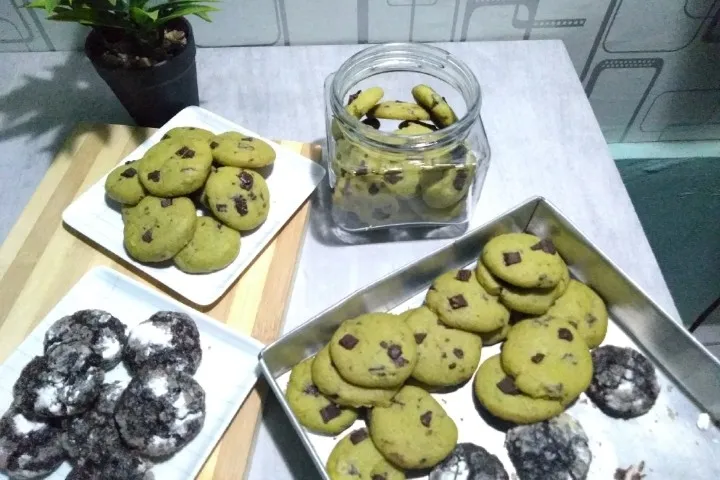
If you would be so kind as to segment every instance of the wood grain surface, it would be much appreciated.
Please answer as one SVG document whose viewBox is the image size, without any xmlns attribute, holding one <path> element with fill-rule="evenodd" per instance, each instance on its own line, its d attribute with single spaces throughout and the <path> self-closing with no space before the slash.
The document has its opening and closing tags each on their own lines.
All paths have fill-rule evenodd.
<svg viewBox="0 0 720 480">
<path fill-rule="evenodd" d="M 17 347 L 49 311 L 91 267 L 105 265 L 160 290 L 187 305 L 188 301 L 172 293 L 137 271 L 129 270 L 69 231 L 62 223 L 61 214 L 66 207 L 148 137 L 154 130 L 118 125 L 81 124 L 67 140 L 54 160 L 38 188 L 0 249 L 0 364 Z M 306 202 L 238 280 L 218 302 L 201 310 L 237 331 L 250 335 L 264 343 L 272 342 L 280 333 L 310 206 Z M 244 477 L 248 466 L 263 398 L 267 391 L 261 386 L 256 386 L 247 399 L 199 475 L 200 479 L 236 479 Z M 320 159 L 319 148 L 295 142 L 281 141 L 282 145 L 313 159 Z"/>
</svg>

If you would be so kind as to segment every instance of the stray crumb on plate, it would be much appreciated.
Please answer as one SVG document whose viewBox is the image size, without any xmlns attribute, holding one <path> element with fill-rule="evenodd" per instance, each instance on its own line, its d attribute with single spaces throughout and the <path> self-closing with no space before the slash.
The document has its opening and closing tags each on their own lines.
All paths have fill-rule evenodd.
<svg viewBox="0 0 720 480">
<path fill-rule="evenodd" d="M 646 462 L 641 461 L 637 466 L 633 465 L 625 469 L 620 468 L 616 469 L 614 476 L 614 480 L 641 480 L 647 476 L 643 473 Z"/>
</svg>

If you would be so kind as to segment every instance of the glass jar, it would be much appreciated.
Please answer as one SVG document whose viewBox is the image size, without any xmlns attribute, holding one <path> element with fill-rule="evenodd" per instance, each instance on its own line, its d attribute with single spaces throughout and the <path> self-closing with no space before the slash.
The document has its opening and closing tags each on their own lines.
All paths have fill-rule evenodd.
<svg viewBox="0 0 720 480">
<path fill-rule="evenodd" d="M 325 80 L 325 104 L 332 219 L 340 228 L 352 232 L 394 227 L 441 226 L 467 223 L 477 202 L 490 160 L 490 151 L 480 115 L 481 91 L 476 77 L 467 65 L 444 50 L 425 44 L 384 44 L 367 48 L 351 57 Z M 372 109 L 364 119 L 357 117 L 345 108 L 356 92 L 372 87 L 381 87 L 384 93 L 382 101 L 401 101 L 412 102 L 411 89 L 420 84 L 430 86 L 454 110 L 457 121 L 443 128 L 437 128 L 443 121 L 433 116 L 418 127 L 401 132 L 398 127 L 408 126 L 409 121 L 392 126 L 401 120 L 375 119 Z M 377 129 L 378 120 L 384 129 Z"/>
</svg>

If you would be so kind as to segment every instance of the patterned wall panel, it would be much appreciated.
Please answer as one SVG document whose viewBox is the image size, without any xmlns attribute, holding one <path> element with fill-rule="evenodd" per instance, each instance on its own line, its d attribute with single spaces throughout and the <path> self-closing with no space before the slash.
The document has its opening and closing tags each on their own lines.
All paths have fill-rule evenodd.
<svg viewBox="0 0 720 480">
<path fill-rule="evenodd" d="M 695 139 L 720 139 L 720 0 L 323 0 L 225 0 L 222 4 L 223 12 L 214 16 L 213 24 L 192 20 L 200 46 L 289 45 L 338 43 L 374 43 L 394 41 L 446 41 L 563 39 L 608 141 L 625 142 Z M 87 31 L 77 26 L 47 22 L 41 13 L 20 8 L 25 0 L 0 0 L 0 51 L 34 51 L 80 49 Z"/>
</svg>

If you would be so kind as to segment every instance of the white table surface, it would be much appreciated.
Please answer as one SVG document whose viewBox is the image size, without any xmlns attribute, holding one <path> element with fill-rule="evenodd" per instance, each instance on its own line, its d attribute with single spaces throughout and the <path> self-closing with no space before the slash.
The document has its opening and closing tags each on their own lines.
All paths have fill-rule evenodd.
<svg viewBox="0 0 720 480">
<path fill-rule="evenodd" d="M 472 66 L 483 88 L 482 114 L 493 158 L 471 227 L 482 224 L 535 194 L 545 196 L 674 318 L 680 318 L 562 41 L 522 41 L 512 42 L 460 43 L 439 44 Z M 0 240 L 5 237 L 47 169 L 58 146 L 78 121 L 130 123 L 129 118 L 80 53 L 0 53 Z M 362 46 L 273 47 L 200 49 L 197 59 L 202 106 L 265 136 L 311 142 L 324 138 L 322 85 L 325 77 Z M 294 328 L 353 291 L 438 248 L 450 240 L 430 240 L 396 243 L 378 242 L 347 246 L 330 234 L 323 212 L 314 208 L 298 266 L 285 329 Z M 250 480 L 317 478 L 313 467 L 275 400 L 269 399 L 249 475 Z"/>
</svg>

